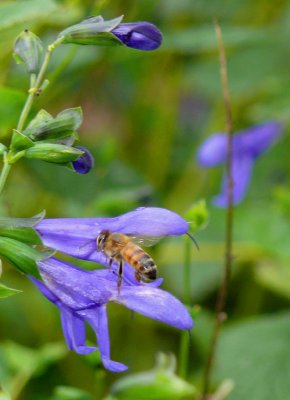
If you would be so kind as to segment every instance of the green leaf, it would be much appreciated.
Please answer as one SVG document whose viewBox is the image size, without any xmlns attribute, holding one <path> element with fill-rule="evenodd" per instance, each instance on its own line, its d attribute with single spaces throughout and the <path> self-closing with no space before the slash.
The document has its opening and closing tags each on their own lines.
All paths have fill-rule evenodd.
<svg viewBox="0 0 290 400">
<path fill-rule="evenodd" d="M 54 391 L 54 392 L 53 396 L 51 400 L 94 400 L 94 399 L 91 395 L 84 391 L 74 387 L 66 386 L 57 386 Z"/>
<path fill-rule="evenodd" d="M 8 237 L 19 241 L 25 243 L 37 245 L 42 245 L 42 242 L 40 237 L 38 233 L 32 228 L 23 227 L 1 228 L 0 226 L 0 236 Z"/>
<path fill-rule="evenodd" d="M 38 349 L 25 347 L 13 342 L 9 341 L 8 342 L 2 343 L 0 347 L 0 358 L 1 362 L 0 367 L 0 376 L 1 384 L 9 391 L 18 387 L 20 378 L 22 387 L 33 377 L 41 374 L 48 366 L 57 362 L 67 354 L 67 349 L 63 343 L 50 343 Z"/>
<path fill-rule="evenodd" d="M 0 298 L 4 298 L 20 293 L 21 291 L 16 289 L 10 288 L 0 283 Z M 1 396 L 0 395 L 0 400 L 1 400 Z"/>
<path fill-rule="evenodd" d="M 0 122 L 1 120 L 0 129 L 0 135 L 3 136 L 6 134 L 7 130 L 12 129 L 13 126 L 17 125 L 18 119 L 26 99 L 26 95 L 24 93 L 17 90 L 6 87 L 0 87 Z M 1 7 L 0 5 L 0 11 Z M 1 11 L 0 12 L 1 16 Z"/>
<path fill-rule="evenodd" d="M 38 250 L 16 240 L 6 237 L 0 237 L 0 254 L 9 260 L 17 269 L 26 274 L 35 276 L 35 277 L 39 278 L 39 274 L 37 265 L 37 261 L 43 260 L 52 256 L 55 251 L 50 249 Z"/>
<path fill-rule="evenodd" d="M 13 2 L 9 1 L 5 1 L 1 2 L 0 7 L 0 31 L 10 28 L 19 26 L 19 21 L 26 23 L 30 21 L 43 19 L 57 8 L 57 2 L 54 0 L 45 0 L 43 3 L 38 0 L 26 0 L 24 1 L 17 1 Z"/>
<path fill-rule="evenodd" d="M 33 146 L 34 144 L 32 140 L 22 133 L 14 129 L 13 132 L 13 137 L 11 145 L 11 149 L 14 153 L 15 152 L 21 151 Z"/>
<path fill-rule="evenodd" d="M 290 329 L 290 312 L 285 312 L 278 315 L 271 315 L 260 317 L 256 317 L 246 322 L 238 323 L 223 330 L 219 344 L 217 358 L 217 374 L 219 379 L 232 379 L 235 385 L 230 397 L 231 400 L 243 400 L 247 399 L 264 400 L 284 400 L 289 398 L 290 388 L 290 365 L 289 361 L 290 357 L 289 335 Z"/>
<path fill-rule="evenodd" d="M 45 211 L 42 211 L 42 212 L 30 218 L 19 218 L 1 217 L 0 220 L 0 228 L 7 228 L 28 227 L 32 227 L 38 224 L 45 216 Z"/>
<path fill-rule="evenodd" d="M 196 391 L 195 387 L 180 378 L 174 373 L 175 369 L 175 359 L 173 355 L 167 355 L 160 353 L 158 355 L 156 367 L 151 371 L 134 374 L 132 374 L 120 379 L 114 383 L 111 389 L 111 394 L 119 399 L 134 400 L 160 400 L 175 400 L 182 399 L 186 396 L 193 396 Z"/>
</svg>

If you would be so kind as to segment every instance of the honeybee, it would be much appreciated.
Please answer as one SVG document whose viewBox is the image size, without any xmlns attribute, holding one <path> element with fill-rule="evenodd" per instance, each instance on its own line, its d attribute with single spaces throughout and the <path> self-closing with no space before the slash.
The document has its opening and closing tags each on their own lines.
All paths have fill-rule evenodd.
<svg viewBox="0 0 290 400">
<path fill-rule="evenodd" d="M 123 267 L 124 262 L 126 262 L 132 266 L 135 270 L 135 277 L 137 281 L 152 281 L 156 279 L 157 275 L 157 267 L 154 261 L 149 254 L 146 253 L 138 244 L 134 243 L 135 238 L 129 236 L 124 234 L 108 231 L 110 230 L 102 230 L 97 238 L 97 250 L 102 252 L 109 257 L 109 268 L 115 260 L 119 265 L 118 270 L 118 290 L 120 291 L 122 281 Z M 139 237 L 138 243 L 144 242 L 145 238 Z"/>
</svg>

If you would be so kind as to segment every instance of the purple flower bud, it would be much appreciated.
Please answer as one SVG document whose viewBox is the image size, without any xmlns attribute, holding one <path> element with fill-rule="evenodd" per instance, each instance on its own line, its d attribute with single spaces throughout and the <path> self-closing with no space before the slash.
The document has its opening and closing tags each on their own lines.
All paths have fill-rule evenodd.
<svg viewBox="0 0 290 400">
<path fill-rule="evenodd" d="M 72 162 L 72 166 L 75 172 L 79 174 L 87 174 L 94 166 L 94 159 L 92 155 L 86 147 L 82 146 L 75 146 L 75 148 L 76 148 L 83 151 L 84 152 L 77 160 Z"/>
<path fill-rule="evenodd" d="M 141 50 L 152 50 L 156 49 L 161 45 L 162 39 L 162 34 L 158 28 L 154 25 L 150 23 L 146 22 L 137 22 L 133 23 L 121 23 L 115 28 L 111 31 L 122 43 L 128 47 Z"/>
</svg>

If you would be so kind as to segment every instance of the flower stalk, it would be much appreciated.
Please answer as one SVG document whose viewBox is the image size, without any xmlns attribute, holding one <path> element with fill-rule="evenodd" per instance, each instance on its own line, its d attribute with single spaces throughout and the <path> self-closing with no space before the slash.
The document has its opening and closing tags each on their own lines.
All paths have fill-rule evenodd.
<svg viewBox="0 0 290 400">
<path fill-rule="evenodd" d="M 234 184 L 232 174 L 233 148 L 233 131 L 232 116 L 227 73 L 227 64 L 225 51 L 221 28 L 219 23 L 215 18 L 214 24 L 218 45 L 219 53 L 220 71 L 223 93 L 223 97 L 226 117 L 225 126 L 227 137 L 226 175 L 227 185 L 226 229 L 225 240 L 224 272 L 216 303 L 216 311 L 213 332 L 208 356 L 205 367 L 201 400 L 206 400 L 210 389 L 211 379 L 221 325 L 225 318 L 225 307 L 227 298 L 232 266 L 233 254 L 233 224 L 234 220 L 233 205 L 233 188 Z"/>
</svg>

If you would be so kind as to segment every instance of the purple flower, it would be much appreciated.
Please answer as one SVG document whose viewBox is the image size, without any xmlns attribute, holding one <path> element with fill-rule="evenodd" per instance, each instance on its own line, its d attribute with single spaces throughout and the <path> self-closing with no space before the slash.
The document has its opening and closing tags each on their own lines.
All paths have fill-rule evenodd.
<svg viewBox="0 0 290 400">
<path fill-rule="evenodd" d="M 75 172 L 79 173 L 80 174 L 86 174 L 93 168 L 94 164 L 94 159 L 92 155 L 86 147 L 82 146 L 76 146 L 74 147 L 84 152 L 77 160 L 72 162 L 72 166 Z"/>
<path fill-rule="evenodd" d="M 161 45 L 162 39 L 162 34 L 158 28 L 154 25 L 150 23 L 146 22 L 136 22 L 134 23 L 121 23 L 111 31 L 122 43 L 128 47 L 141 50 L 152 50 L 157 49 Z"/>
<path fill-rule="evenodd" d="M 69 218 L 45 219 L 38 223 L 35 228 L 40 234 L 44 244 L 57 250 L 75 257 L 97 262 L 108 266 L 108 259 L 104 256 L 102 252 L 98 252 L 96 246 L 96 238 L 103 229 L 126 234 L 158 237 L 161 236 L 177 236 L 187 233 L 189 226 L 187 222 L 177 214 L 164 208 L 150 207 L 142 207 L 114 218 Z"/>
<path fill-rule="evenodd" d="M 233 196 L 233 200 L 234 204 L 238 204 L 243 200 L 249 184 L 252 172 L 254 161 L 274 143 L 282 131 L 282 125 L 274 120 L 266 123 L 249 128 L 234 135 L 233 142 L 233 150 L 232 173 L 234 183 Z M 206 167 L 212 167 L 226 163 L 227 151 L 227 137 L 225 133 L 217 133 L 208 138 L 200 147 L 198 151 L 197 158 L 200 165 Z M 226 175 L 223 178 L 221 193 L 214 198 L 214 204 L 220 207 L 227 207 L 227 188 Z"/>
<path fill-rule="evenodd" d="M 106 270 L 86 271 L 53 258 L 38 262 L 43 282 L 34 278 L 30 278 L 42 293 L 60 309 L 63 330 L 66 341 L 69 348 L 79 354 L 88 354 L 98 349 L 105 368 L 113 372 L 121 372 L 127 369 L 126 365 L 110 360 L 110 346 L 106 305 L 110 301 L 125 305 L 129 309 L 149 317 L 166 323 L 182 330 L 188 330 L 192 328 L 193 322 L 187 310 L 182 303 L 170 294 L 158 288 L 147 285 L 140 286 L 132 284 L 124 280 L 120 294 L 117 288 L 117 276 L 111 271 Z M 98 347 L 86 346 L 85 322 L 91 325 L 96 335 Z"/>
</svg>

